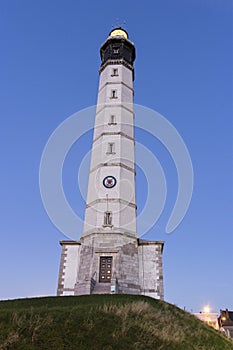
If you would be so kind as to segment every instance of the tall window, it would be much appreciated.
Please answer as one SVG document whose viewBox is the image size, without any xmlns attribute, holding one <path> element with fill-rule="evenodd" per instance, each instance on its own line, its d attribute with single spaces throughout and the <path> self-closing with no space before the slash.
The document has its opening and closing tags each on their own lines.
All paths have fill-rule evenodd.
<svg viewBox="0 0 233 350">
<path fill-rule="evenodd" d="M 112 226 L 112 213 L 108 211 L 107 210 L 104 214 L 104 226 Z"/>
<path fill-rule="evenodd" d="M 103 283 L 110 282 L 111 282 L 112 268 L 112 257 L 108 257 L 110 256 L 106 257 L 100 257 L 100 267 L 99 278 L 99 282 Z"/>
<path fill-rule="evenodd" d="M 114 115 L 110 115 L 110 119 L 108 124 L 111 125 L 115 125 L 116 123 L 116 116 Z"/>
<path fill-rule="evenodd" d="M 113 143 L 108 143 L 108 145 L 107 152 L 105 153 L 110 154 L 115 154 L 115 144 Z"/>
<path fill-rule="evenodd" d="M 117 89 L 116 91 L 115 89 L 111 91 L 111 97 L 112 99 L 116 99 L 117 97 Z"/>
<path fill-rule="evenodd" d="M 117 68 L 113 68 L 112 72 L 112 76 L 118 76 L 118 69 Z"/>
</svg>

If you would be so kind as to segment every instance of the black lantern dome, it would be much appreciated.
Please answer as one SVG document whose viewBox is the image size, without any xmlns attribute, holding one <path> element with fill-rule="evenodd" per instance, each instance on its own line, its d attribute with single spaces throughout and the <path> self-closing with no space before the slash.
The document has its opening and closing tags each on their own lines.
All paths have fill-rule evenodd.
<svg viewBox="0 0 233 350">
<path fill-rule="evenodd" d="M 133 65 L 135 58 L 135 47 L 133 43 L 128 39 L 128 34 L 125 30 L 119 27 L 112 30 L 109 34 L 109 36 L 100 49 L 101 63 L 100 72 L 104 69 L 106 65 L 111 64 L 124 64 L 133 71 L 134 70 Z"/>
</svg>

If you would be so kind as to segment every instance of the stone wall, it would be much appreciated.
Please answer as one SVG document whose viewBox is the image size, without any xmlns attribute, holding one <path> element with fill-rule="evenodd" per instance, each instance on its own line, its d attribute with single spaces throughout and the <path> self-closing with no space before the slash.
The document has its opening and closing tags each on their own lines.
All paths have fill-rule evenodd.
<svg viewBox="0 0 233 350">
<path fill-rule="evenodd" d="M 140 294 L 159 299 L 164 299 L 163 279 L 162 260 L 163 242 L 139 240 L 136 238 L 128 236 L 124 234 L 110 232 L 108 233 L 95 233 L 81 239 L 81 242 L 61 241 L 62 249 L 58 288 L 58 295 L 76 295 L 109 293 L 113 289 L 115 293 L 130 294 Z M 100 283 L 99 276 L 99 269 L 100 257 L 104 257 L 112 256 L 112 276 L 111 283 Z"/>
<path fill-rule="evenodd" d="M 90 294 L 91 290 L 91 286 L 94 280 L 99 284 L 99 265 L 100 257 L 107 256 L 112 256 L 112 280 L 117 280 L 117 289 L 119 293 L 140 294 L 139 277 L 138 273 L 139 269 L 138 260 L 138 256 L 137 239 L 133 237 L 128 237 L 119 233 L 114 233 L 106 233 L 92 234 L 82 239 L 82 247 L 80 253 L 80 264 L 77 283 L 75 289 L 75 295 L 86 294 Z M 95 287 L 92 292 L 95 293 Z"/>
<path fill-rule="evenodd" d="M 147 241 L 139 240 L 139 245 L 138 249 L 139 253 L 139 277 L 141 288 L 141 294 L 149 296 L 153 298 L 160 299 L 164 299 L 163 275 L 162 260 L 162 254 L 164 242 L 154 241 Z"/>
<path fill-rule="evenodd" d="M 61 241 L 60 243 L 62 247 L 62 251 L 61 256 L 59 273 L 58 284 L 57 295 L 59 296 L 70 295 L 74 295 L 74 286 L 76 282 L 79 262 L 79 253 L 81 245 L 80 242 L 66 241 Z"/>
</svg>

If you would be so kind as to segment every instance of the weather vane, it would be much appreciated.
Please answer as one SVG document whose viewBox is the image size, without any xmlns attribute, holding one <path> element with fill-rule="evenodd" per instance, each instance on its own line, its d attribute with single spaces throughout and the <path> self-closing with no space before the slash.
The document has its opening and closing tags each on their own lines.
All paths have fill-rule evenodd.
<svg viewBox="0 0 233 350">
<path fill-rule="evenodd" d="M 112 24 L 112 28 L 118 27 L 121 28 L 121 22 L 118 17 L 117 19 L 116 17 L 116 26 Z M 126 25 L 126 21 L 124 20 L 122 24 L 123 24 L 124 27 Z"/>
</svg>

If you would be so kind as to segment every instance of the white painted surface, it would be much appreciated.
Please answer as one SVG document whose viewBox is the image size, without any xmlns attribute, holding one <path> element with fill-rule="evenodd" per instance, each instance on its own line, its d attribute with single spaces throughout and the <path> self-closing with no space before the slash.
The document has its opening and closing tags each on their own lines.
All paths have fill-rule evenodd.
<svg viewBox="0 0 233 350">
<path fill-rule="evenodd" d="M 67 249 L 66 253 L 67 255 L 65 260 L 63 269 L 64 273 L 64 289 L 73 289 L 76 282 L 78 268 L 79 256 L 80 245 L 66 245 L 66 249 Z M 66 292 L 66 295 L 68 295 L 69 292 Z M 72 291 L 71 294 L 72 296 Z"/>
<path fill-rule="evenodd" d="M 123 65 L 107 65 L 100 75 L 97 112 L 95 121 L 94 140 L 92 151 L 91 163 L 88 188 L 87 203 L 88 206 L 85 214 L 84 235 L 94 230 L 105 232 L 107 228 L 103 227 L 104 216 L 104 212 L 108 210 L 112 212 L 114 229 L 124 230 L 128 231 L 136 236 L 135 184 L 134 145 L 134 118 L 132 106 L 133 100 L 133 88 L 132 71 Z M 103 179 L 107 176 L 114 176 L 117 181 L 116 187 L 108 189 L 103 186 Z M 110 125 L 111 115 L 115 115 L 116 125 Z M 114 152 L 109 154 L 109 143 L 114 143 Z M 113 69 L 118 69 L 118 76 L 113 76 Z M 115 90 L 117 98 L 112 98 L 112 91 Z M 108 195 L 108 205 L 106 199 Z"/>
</svg>

